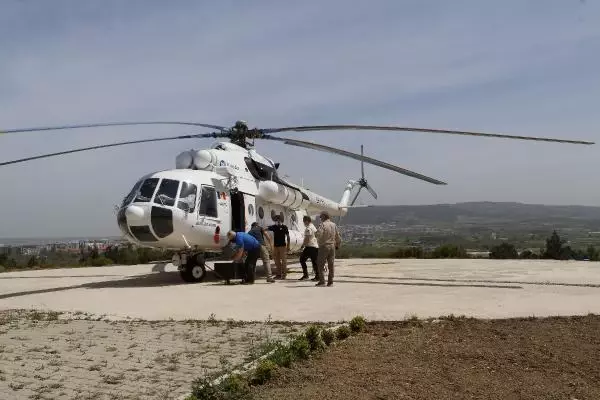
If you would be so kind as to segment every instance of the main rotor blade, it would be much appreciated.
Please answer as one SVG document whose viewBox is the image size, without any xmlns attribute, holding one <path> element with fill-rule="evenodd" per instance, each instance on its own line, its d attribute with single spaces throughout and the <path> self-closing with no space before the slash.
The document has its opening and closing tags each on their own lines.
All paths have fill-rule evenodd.
<svg viewBox="0 0 600 400">
<path fill-rule="evenodd" d="M 365 187 L 374 198 L 377 199 L 377 194 L 371 186 L 367 183 L 366 183 Z"/>
<path fill-rule="evenodd" d="M 391 164 L 365 156 L 363 156 L 343 150 L 315 143 L 286 138 L 276 137 L 267 135 L 262 138 L 264 139 L 284 142 L 286 144 L 332 153 L 352 158 L 357 160 L 362 161 L 387 169 L 409 176 L 435 184 L 442 185 L 446 185 L 447 183 Z"/>
<path fill-rule="evenodd" d="M 134 144 L 154 142 L 174 140 L 187 139 L 214 138 L 226 135 L 222 133 L 209 133 L 207 134 L 198 134 L 169 137 L 146 139 L 128 141 L 109 144 L 99 145 L 87 147 L 40 155 L 4 162 L 0 162 L 0 166 L 3 166 L 13 164 L 45 158 L 92 150 L 100 149 L 119 146 Z"/>
<path fill-rule="evenodd" d="M 221 126 L 191 122 L 167 121 L 150 121 L 148 122 L 118 122 L 96 123 L 72 125 L 37 127 L 12 129 L 4 130 L 0 130 L 0 135 L 2 134 L 39 131 L 58 130 L 101 127 L 116 126 L 147 125 L 180 125 L 204 127 L 204 128 L 215 129 L 222 131 L 226 130 L 227 128 Z"/>
<path fill-rule="evenodd" d="M 362 125 L 322 125 L 318 126 L 302 126 L 278 128 L 261 129 L 266 134 L 294 131 L 299 132 L 333 130 L 371 130 L 394 131 L 408 131 L 428 133 L 436 133 L 460 135 L 489 137 L 515 139 L 552 142 L 576 144 L 583 144 L 590 145 L 595 143 L 593 142 L 577 140 L 559 139 L 543 137 L 519 136 L 515 135 L 499 134 L 466 131 L 418 128 L 390 126 Z"/>
</svg>

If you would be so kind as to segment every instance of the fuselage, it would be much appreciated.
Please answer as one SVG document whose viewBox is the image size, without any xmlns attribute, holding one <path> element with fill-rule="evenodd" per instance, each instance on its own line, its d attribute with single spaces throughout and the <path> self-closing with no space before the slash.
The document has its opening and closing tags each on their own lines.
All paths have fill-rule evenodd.
<svg viewBox="0 0 600 400">
<path fill-rule="evenodd" d="M 276 164 L 254 152 L 229 143 L 217 143 L 209 149 L 181 153 L 177 158 L 176 169 L 155 172 L 142 177 L 124 199 L 118 212 L 117 220 L 122 233 L 129 241 L 144 246 L 172 249 L 191 249 L 209 251 L 220 251 L 227 243 L 226 233 L 230 230 L 247 232 L 254 221 L 265 228 L 275 223 L 272 218 L 279 215 L 290 230 L 290 252 L 298 251 L 302 245 L 304 228 L 302 220 L 305 215 L 314 215 L 326 209 L 332 216 L 346 214 L 345 204 L 331 200 L 279 178 Z M 343 199 L 348 198 L 350 188 L 346 187 Z"/>
</svg>

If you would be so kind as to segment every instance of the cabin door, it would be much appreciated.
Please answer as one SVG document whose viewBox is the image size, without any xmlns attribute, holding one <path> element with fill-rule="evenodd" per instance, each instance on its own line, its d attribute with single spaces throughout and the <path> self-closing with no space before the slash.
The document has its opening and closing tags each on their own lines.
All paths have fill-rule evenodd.
<svg viewBox="0 0 600 400">
<path fill-rule="evenodd" d="M 246 223 L 246 231 L 249 231 L 252 223 L 256 221 L 256 207 L 255 196 L 244 194 L 245 211 L 246 219 L 245 217 Z"/>
<path fill-rule="evenodd" d="M 242 231 L 246 232 L 246 222 L 244 194 L 238 191 L 232 191 L 230 196 L 231 206 L 231 230 L 238 232 Z"/>
</svg>

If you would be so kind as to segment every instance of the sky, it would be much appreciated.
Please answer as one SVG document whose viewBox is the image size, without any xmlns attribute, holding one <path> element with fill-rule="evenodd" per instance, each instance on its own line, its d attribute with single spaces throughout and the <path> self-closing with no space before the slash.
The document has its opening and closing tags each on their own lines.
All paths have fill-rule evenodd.
<svg viewBox="0 0 600 400">
<path fill-rule="evenodd" d="M 115 121 L 183 120 L 230 126 L 242 118 L 252 127 L 276 127 L 303 124 L 377 124 L 480 131 L 598 141 L 599 145 L 587 146 L 404 132 L 343 131 L 284 134 L 357 152 L 364 143 L 366 155 L 448 182 L 447 186 L 434 185 L 373 166 L 365 166 L 367 178 L 379 195 L 376 201 L 364 190 L 358 202 L 378 205 L 451 203 L 467 201 L 512 201 L 530 203 L 600 205 L 599 169 L 600 165 L 600 2 L 576 0 L 428 1 L 243 1 L 145 0 L 109 0 L 84 2 L 73 0 L 5 0 L 0 3 L 0 129 L 47 125 Z M 184 150 L 211 146 L 211 139 L 152 143 L 100 150 L 0 167 L 0 237 L 118 235 L 114 208 L 141 176 L 153 171 L 174 168 L 176 155 Z M 0 135 L 0 161 L 74 148 L 127 140 L 206 132 L 202 129 L 179 126 L 143 126 Z M 281 162 L 281 173 L 319 193 L 338 200 L 348 179 L 359 178 L 360 164 L 355 160 L 266 141 L 256 144 L 259 152 Z"/>
</svg>

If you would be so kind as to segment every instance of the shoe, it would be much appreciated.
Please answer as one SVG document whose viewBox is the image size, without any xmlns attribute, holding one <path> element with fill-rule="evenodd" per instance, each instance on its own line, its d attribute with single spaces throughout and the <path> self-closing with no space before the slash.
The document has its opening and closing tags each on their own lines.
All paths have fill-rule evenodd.
<svg viewBox="0 0 600 400">
<path fill-rule="evenodd" d="M 320 287 L 325 286 L 325 283 L 324 282 L 320 282 L 315 285 L 316 287 Z"/>
<path fill-rule="evenodd" d="M 309 278 L 309 276 L 305 275 L 304 275 L 298 279 L 301 281 L 310 279 Z"/>
<path fill-rule="evenodd" d="M 333 286 L 333 282 L 328 282 L 327 285 L 328 287 Z"/>
<path fill-rule="evenodd" d="M 271 278 L 269 278 L 265 281 L 268 283 L 275 283 L 275 279 Z"/>
<path fill-rule="evenodd" d="M 319 278 L 315 277 L 310 280 L 316 282 L 319 280 L 317 279 Z"/>
</svg>

